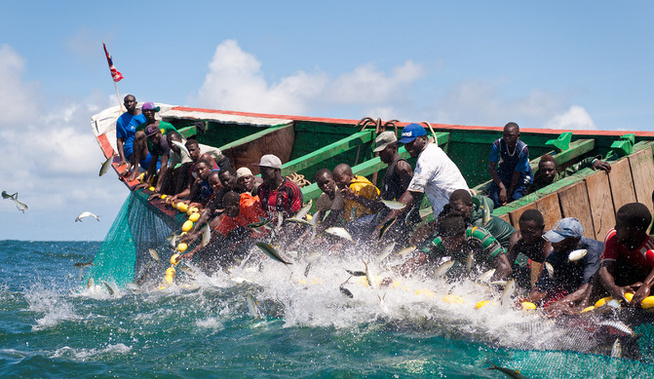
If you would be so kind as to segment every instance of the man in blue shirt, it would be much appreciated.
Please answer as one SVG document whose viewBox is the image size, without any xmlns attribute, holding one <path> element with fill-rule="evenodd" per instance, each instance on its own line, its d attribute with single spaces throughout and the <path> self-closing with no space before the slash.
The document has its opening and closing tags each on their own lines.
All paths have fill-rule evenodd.
<svg viewBox="0 0 654 379">
<path fill-rule="evenodd" d="M 495 207 L 499 207 L 509 202 L 523 197 L 533 181 L 533 173 L 529 163 L 529 152 L 527 146 L 523 141 L 519 140 L 520 133 L 518 124 L 511 122 L 505 125 L 503 132 L 503 137 L 493 142 L 489 162 L 489 172 L 493 180 L 489 192 L 489 197 L 495 202 Z"/>
<path fill-rule="evenodd" d="M 136 126 L 145 122 L 146 120 L 140 109 L 136 109 L 137 103 L 134 95 L 129 94 L 124 97 L 124 104 L 128 112 L 123 113 L 117 120 L 116 125 L 116 129 L 117 147 L 120 158 L 119 167 L 126 164 L 126 170 L 123 171 L 121 175 L 128 173 L 131 169 L 131 160 L 133 152 L 133 146 Z"/>
</svg>

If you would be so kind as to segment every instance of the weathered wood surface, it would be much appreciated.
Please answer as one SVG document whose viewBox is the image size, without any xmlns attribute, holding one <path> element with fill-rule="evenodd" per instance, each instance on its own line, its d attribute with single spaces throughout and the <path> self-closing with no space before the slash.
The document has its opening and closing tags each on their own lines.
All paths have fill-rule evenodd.
<svg viewBox="0 0 654 379">
<path fill-rule="evenodd" d="M 636 196 L 632 179 L 632 174 L 628 158 L 623 158 L 611 164 L 611 171 L 608 176 L 610 184 L 614 208 L 616 211 L 625 204 L 631 203 L 636 201 Z"/>
<path fill-rule="evenodd" d="M 522 213 L 528 209 L 537 209 L 537 207 L 536 203 L 531 203 L 523 207 L 517 209 L 509 213 L 510 217 L 511 223 L 514 227 L 514 228 L 519 229 L 519 219 L 522 214 Z"/>
<path fill-rule="evenodd" d="M 536 202 L 537 209 L 541 212 L 544 218 L 545 224 L 545 229 L 548 230 L 552 228 L 556 222 L 562 218 L 560 209 L 559 200 L 557 193 L 553 193 L 544 197 L 543 197 Z"/>
<path fill-rule="evenodd" d="M 652 192 L 654 189 L 654 161 L 651 147 L 637 152 L 630 156 L 629 159 L 635 191 L 637 201 L 646 205 L 647 205 L 650 211 L 654 211 L 654 206 L 652 203 Z"/>
<path fill-rule="evenodd" d="M 585 181 L 580 181 L 562 189 L 558 194 L 559 201 L 561 208 L 562 217 L 573 217 L 579 220 L 584 228 L 584 231 L 583 235 L 588 238 L 596 239 L 588 194 Z"/>
<path fill-rule="evenodd" d="M 599 171 L 585 178 L 593 222 L 594 232 L 597 240 L 602 240 L 608 231 L 615 226 L 615 215 L 608 176 L 605 171 Z"/>
</svg>

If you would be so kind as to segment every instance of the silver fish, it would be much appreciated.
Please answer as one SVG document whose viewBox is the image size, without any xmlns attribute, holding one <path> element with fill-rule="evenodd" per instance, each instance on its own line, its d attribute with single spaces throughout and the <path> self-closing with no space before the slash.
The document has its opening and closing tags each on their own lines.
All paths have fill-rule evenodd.
<svg viewBox="0 0 654 379">
<path fill-rule="evenodd" d="M 18 194 L 19 193 L 15 193 L 12 195 L 8 194 L 6 191 L 2 191 L 2 195 L 3 199 L 16 199 Z"/>
<path fill-rule="evenodd" d="M 203 230 L 202 237 L 201 245 L 202 247 L 206 247 L 209 243 L 211 239 L 211 229 L 209 225 L 207 224 Z"/>
<path fill-rule="evenodd" d="M 98 216 L 88 211 L 85 211 L 81 213 L 76 217 L 75 222 L 81 222 L 83 218 L 89 217 L 93 217 L 94 218 L 98 221 L 100 221 Z"/>
<path fill-rule="evenodd" d="M 395 247 L 396 243 L 397 242 L 392 242 L 383 249 L 378 259 L 379 262 L 383 261 L 386 258 L 390 255 Z"/>
<path fill-rule="evenodd" d="M 188 150 L 185 145 L 180 142 L 176 141 L 171 141 L 173 145 L 177 146 L 180 150 L 184 152 L 189 158 L 190 156 L 190 154 Z"/>
<path fill-rule="evenodd" d="M 441 278 L 445 276 L 446 274 L 454 264 L 455 262 L 454 260 L 450 260 L 442 264 L 435 270 L 434 275 L 435 278 Z"/>
<path fill-rule="evenodd" d="M 112 287 L 105 281 L 103 280 L 102 282 L 105 286 L 110 296 L 112 296 L 114 295 L 114 291 Z"/>
<path fill-rule="evenodd" d="M 364 262 L 365 270 L 365 276 L 368 283 L 369 287 L 374 289 L 374 285 L 371 274 L 370 274 L 368 265 L 369 261 L 367 262 L 362 260 L 363 264 Z"/>
<path fill-rule="evenodd" d="M 471 251 L 468 256 L 466 260 L 466 270 L 469 271 L 471 270 L 475 261 L 474 257 L 474 253 L 475 252 Z"/>
<path fill-rule="evenodd" d="M 622 349 L 619 338 L 618 339 L 617 337 L 612 346 L 610 357 L 611 355 L 611 358 L 622 358 Z"/>
<path fill-rule="evenodd" d="M 86 285 L 87 288 L 90 288 L 95 286 L 94 280 L 93 277 L 89 277 L 89 279 Z"/>
<path fill-rule="evenodd" d="M 271 222 L 271 220 L 269 219 L 265 219 L 261 217 L 260 216 L 260 221 L 246 225 L 245 227 L 253 229 L 259 229 L 265 226 Z"/>
<path fill-rule="evenodd" d="M 307 277 L 308 277 L 309 272 L 313 262 L 309 262 L 306 267 L 304 271 L 304 276 Z"/>
<path fill-rule="evenodd" d="M 480 282 L 484 282 L 485 283 L 490 282 L 490 280 L 495 272 L 495 269 L 490 269 L 478 277 L 480 278 L 476 279 Z"/>
<path fill-rule="evenodd" d="M 620 321 L 608 320 L 599 323 L 599 325 L 604 326 L 611 327 L 629 335 L 634 336 L 635 332 L 629 326 L 624 323 Z"/>
<path fill-rule="evenodd" d="M 547 271 L 550 278 L 553 278 L 554 276 L 554 269 L 550 262 L 545 262 L 544 265 Z"/>
<path fill-rule="evenodd" d="M 382 203 L 387 207 L 392 210 L 404 209 L 406 206 L 405 204 L 397 201 L 387 200 L 381 200 Z"/>
<path fill-rule="evenodd" d="M 112 164 L 115 154 L 107 158 L 107 159 L 101 166 L 101 168 L 99 172 L 99 176 L 102 176 L 107 173 Z"/>
<path fill-rule="evenodd" d="M 525 377 L 519 373 L 519 370 L 513 370 L 506 368 L 497 366 L 489 362 L 490 363 L 492 367 L 488 368 L 488 370 L 497 370 L 503 373 L 509 377 L 511 378 L 518 379 L 524 379 Z"/>
<path fill-rule="evenodd" d="M 332 227 L 327 229 L 326 228 L 325 233 L 326 233 L 345 239 L 351 242 L 353 242 L 353 240 L 351 236 L 344 228 L 340 227 Z"/>
<path fill-rule="evenodd" d="M 253 318 L 257 319 L 261 318 L 261 315 L 256 303 L 250 294 L 247 298 L 248 308 L 249 308 L 250 314 Z"/>
<path fill-rule="evenodd" d="M 585 249 L 576 249 L 578 250 L 573 250 L 569 255 L 568 259 L 570 260 L 568 261 L 575 261 L 579 260 L 584 257 L 587 253 L 587 250 Z"/>
<path fill-rule="evenodd" d="M 359 277 L 367 276 L 365 275 L 367 274 L 363 271 L 353 271 L 345 269 L 346 272 L 352 276 Z"/>
<path fill-rule="evenodd" d="M 273 247 L 269 244 L 262 242 L 257 242 L 256 245 L 262 251 L 271 258 L 277 261 L 286 265 L 289 265 L 293 263 L 285 261 Z"/>
<path fill-rule="evenodd" d="M 93 262 L 77 262 L 73 265 L 73 267 L 80 269 L 87 267 L 91 265 L 94 265 Z"/>
<path fill-rule="evenodd" d="M 300 209 L 294 217 L 297 219 L 304 219 L 310 210 L 312 206 L 312 200 L 309 200 L 309 201 L 305 206 Z"/>
<path fill-rule="evenodd" d="M 160 260 L 160 257 L 158 253 L 155 249 L 150 249 L 148 250 L 151 257 L 151 258 L 157 262 L 161 261 Z"/>
<path fill-rule="evenodd" d="M 344 295 L 350 298 L 354 298 L 354 296 L 352 292 L 343 286 L 342 285 L 339 287 L 339 291 Z"/>
<path fill-rule="evenodd" d="M 379 235 L 379 239 L 382 239 L 384 235 L 391 227 L 395 222 L 398 219 L 396 218 L 392 218 L 384 223 L 380 229 Z"/>
<path fill-rule="evenodd" d="M 511 298 L 514 295 L 516 287 L 515 281 L 514 279 L 510 279 L 507 283 L 505 287 L 504 291 L 500 299 L 500 304 L 502 305 L 506 305 L 510 304 Z"/>
<path fill-rule="evenodd" d="M 295 217 L 293 218 L 289 218 L 284 220 L 284 222 L 287 222 L 294 223 L 306 226 L 312 227 L 316 226 L 311 222 L 300 218 Z"/>
<path fill-rule="evenodd" d="M 402 257 L 406 255 L 415 251 L 416 250 L 416 246 L 409 246 L 401 250 L 396 253 L 395 254 Z"/>
<path fill-rule="evenodd" d="M 23 213 L 28 209 L 27 205 L 19 201 L 18 200 L 18 193 L 14 193 L 13 195 L 9 195 L 6 191 L 2 191 L 2 196 L 4 199 L 8 199 L 14 201 L 16 204 L 17 209 Z"/>
</svg>

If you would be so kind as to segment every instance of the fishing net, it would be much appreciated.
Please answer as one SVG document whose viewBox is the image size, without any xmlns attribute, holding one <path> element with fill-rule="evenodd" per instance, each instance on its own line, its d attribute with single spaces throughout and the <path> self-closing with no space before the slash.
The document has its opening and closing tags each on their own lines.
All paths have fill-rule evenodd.
<svg viewBox="0 0 654 379">
<path fill-rule="evenodd" d="M 184 219 L 179 217 L 162 216 L 157 208 L 147 202 L 147 196 L 142 190 L 130 193 L 110 229 L 84 279 L 84 285 L 92 278 L 97 285 L 103 281 L 122 287 L 134 281 L 136 276 L 140 273 L 151 259 L 149 249 L 154 249 L 161 253 L 161 266 L 173 254 L 172 248 L 167 245 L 166 238 L 179 228 Z"/>
</svg>

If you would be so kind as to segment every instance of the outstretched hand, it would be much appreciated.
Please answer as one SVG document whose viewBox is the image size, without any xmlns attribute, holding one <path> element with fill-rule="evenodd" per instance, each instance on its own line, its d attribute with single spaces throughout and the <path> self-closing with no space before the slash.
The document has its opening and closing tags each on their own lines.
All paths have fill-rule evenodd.
<svg viewBox="0 0 654 379">
<path fill-rule="evenodd" d="M 608 174 L 611 170 L 611 165 L 608 163 L 604 161 L 598 159 L 594 161 L 592 165 L 593 169 L 596 170 L 600 169 L 606 171 Z"/>
</svg>

